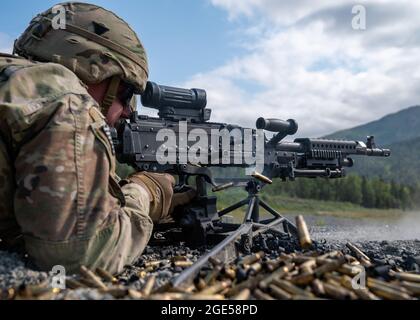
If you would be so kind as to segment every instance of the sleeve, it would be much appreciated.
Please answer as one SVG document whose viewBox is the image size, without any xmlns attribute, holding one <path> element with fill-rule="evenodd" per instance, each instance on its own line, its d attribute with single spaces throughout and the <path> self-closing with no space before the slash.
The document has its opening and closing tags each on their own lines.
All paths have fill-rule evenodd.
<svg viewBox="0 0 420 320">
<path fill-rule="evenodd" d="M 49 270 L 56 265 L 63 265 L 68 273 L 78 272 L 81 264 L 91 268 L 101 267 L 112 273 L 121 272 L 124 266 L 133 263 L 141 255 L 151 236 L 153 224 L 149 214 L 150 199 L 147 193 L 140 185 L 130 184 L 120 188 L 115 173 L 115 157 L 113 148 L 108 138 L 105 121 L 97 109 L 93 106 L 93 100 L 87 95 L 67 94 L 59 98 L 55 97 L 49 101 L 47 108 L 53 110 L 42 128 L 29 134 L 30 138 L 20 147 L 15 162 L 16 176 L 15 215 L 24 235 L 26 250 L 37 266 L 43 270 Z M 31 118 L 26 123 L 33 122 L 35 114 L 24 115 Z"/>
</svg>

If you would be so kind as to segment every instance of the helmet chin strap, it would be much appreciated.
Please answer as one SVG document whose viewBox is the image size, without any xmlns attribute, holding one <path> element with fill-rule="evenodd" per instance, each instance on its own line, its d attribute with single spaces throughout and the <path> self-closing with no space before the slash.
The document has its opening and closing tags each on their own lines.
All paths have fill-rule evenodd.
<svg viewBox="0 0 420 320">
<path fill-rule="evenodd" d="M 119 87 L 121 81 L 120 77 L 116 76 L 112 77 L 110 82 L 106 93 L 102 103 L 101 106 L 102 112 L 104 115 L 106 117 L 110 108 L 115 100 L 117 96 Z"/>
</svg>

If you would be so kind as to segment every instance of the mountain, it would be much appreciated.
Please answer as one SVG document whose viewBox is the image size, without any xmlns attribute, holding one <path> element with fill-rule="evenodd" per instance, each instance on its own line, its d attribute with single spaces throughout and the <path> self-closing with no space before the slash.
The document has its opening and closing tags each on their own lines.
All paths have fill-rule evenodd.
<svg viewBox="0 0 420 320">
<path fill-rule="evenodd" d="M 394 143 L 397 142 L 405 141 L 420 137 L 420 106 L 413 106 L 392 114 L 390 114 L 378 120 L 359 126 L 349 129 L 337 132 L 327 136 L 326 138 L 340 138 L 352 140 L 365 140 L 366 136 L 373 135 L 377 141 L 381 146 L 385 145 L 389 146 Z"/>
<path fill-rule="evenodd" d="M 366 158 L 354 157 L 355 162 L 355 166 L 347 171 L 357 173 L 364 176 L 371 176 L 381 177 L 386 180 L 411 185 L 420 183 L 420 106 L 414 106 L 386 116 L 378 120 L 353 128 L 337 132 L 326 137 L 327 138 L 340 138 L 352 140 L 360 140 L 369 135 L 373 135 L 380 147 L 391 148 L 391 158 Z"/>
</svg>

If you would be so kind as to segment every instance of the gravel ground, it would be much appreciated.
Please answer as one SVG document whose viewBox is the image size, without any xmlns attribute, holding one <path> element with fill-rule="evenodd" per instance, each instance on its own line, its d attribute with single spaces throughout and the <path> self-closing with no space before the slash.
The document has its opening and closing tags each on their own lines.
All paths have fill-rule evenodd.
<svg viewBox="0 0 420 320">
<path fill-rule="evenodd" d="M 386 271 L 391 267 L 398 267 L 406 271 L 415 271 L 420 272 L 420 224 L 417 218 L 392 223 L 374 220 L 357 220 L 323 216 L 320 223 L 320 216 L 305 216 L 313 238 L 316 249 L 323 252 L 345 248 L 346 241 L 352 241 L 368 255 L 378 267 L 378 273 Z M 174 266 L 174 261 L 181 256 L 187 257 L 188 261 L 195 262 L 206 250 L 191 250 L 183 245 L 160 248 L 148 247 L 140 260 L 133 266 L 127 267 L 125 271 L 118 277 L 119 283 L 127 287 L 139 290 L 143 287 L 147 275 L 153 274 L 157 275 L 157 286 L 161 285 L 184 270 L 184 268 Z M 0 289 L 16 288 L 25 284 L 36 284 L 41 283 L 48 279 L 48 274 L 32 270 L 28 265 L 25 258 L 17 255 L 0 251 Z M 299 249 L 296 242 L 268 237 L 256 241 L 254 251 L 263 249 L 273 256 L 281 252 L 289 253 Z M 87 289 L 79 289 L 66 293 L 66 299 L 113 299 L 108 295 L 99 294 L 97 290 Z M 147 262 L 161 260 L 157 266 L 149 266 Z M 65 298 L 60 294 L 57 298 Z"/>
</svg>

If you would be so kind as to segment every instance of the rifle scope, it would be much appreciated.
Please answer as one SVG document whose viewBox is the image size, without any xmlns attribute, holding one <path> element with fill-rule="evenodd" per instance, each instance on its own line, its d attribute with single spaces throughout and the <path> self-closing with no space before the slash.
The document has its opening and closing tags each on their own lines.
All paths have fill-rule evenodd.
<svg viewBox="0 0 420 320">
<path fill-rule="evenodd" d="M 152 82 L 148 82 L 144 93 L 141 98 L 142 105 L 149 108 L 160 109 L 168 107 L 179 109 L 188 109 L 201 110 L 205 108 L 207 104 L 207 98 L 206 91 L 201 89 L 185 89 L 166 86 L 162 86 Z"/>
</svg>

